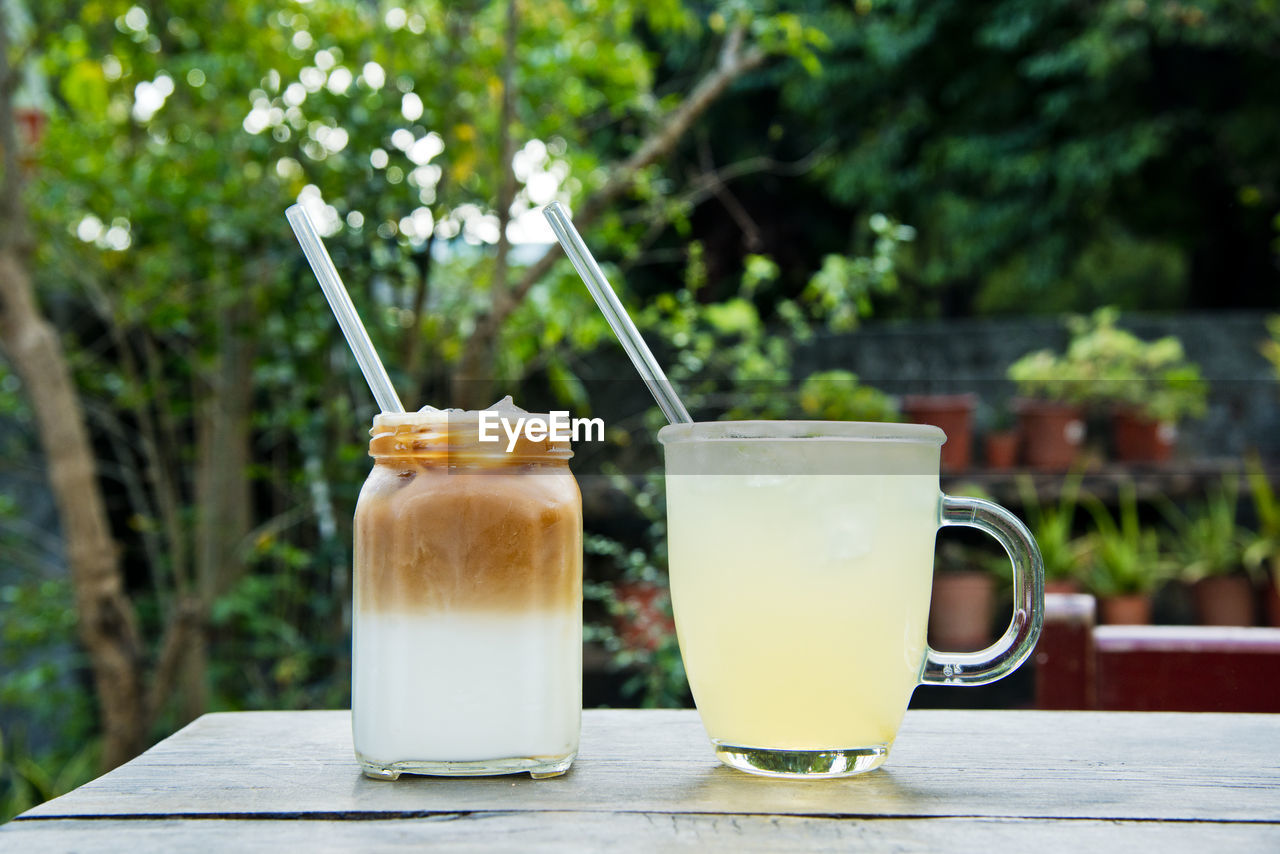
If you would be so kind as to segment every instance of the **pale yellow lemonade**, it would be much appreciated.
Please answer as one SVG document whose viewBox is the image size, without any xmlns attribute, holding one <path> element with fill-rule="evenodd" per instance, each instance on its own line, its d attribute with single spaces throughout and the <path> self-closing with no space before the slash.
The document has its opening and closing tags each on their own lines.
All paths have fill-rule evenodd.
<svg viewBox="0 0 1280 854">
<path fill-rule="evenodd" d="M 790 750 L 826 750 L 891 744 L 923 668 L 939 497 L 935 445 L 931 473 L 884 473 L 896 467 L 893 459 L 857 459 L 858 449 L 839 451 L 842 461 L 820 457 L 792 466 L 770 459 L 773 468 L 803 473 L 764 474 L 669 474 L 667 480 L 671 584 L 679 642 L 693 694 L 709 735 L 717 744 Z M 871 470 L 865 474 L 816 474 L 831 465 L 830 471 Z M 906 471 L 928 470 L 913 458 Z"/>
</svg>

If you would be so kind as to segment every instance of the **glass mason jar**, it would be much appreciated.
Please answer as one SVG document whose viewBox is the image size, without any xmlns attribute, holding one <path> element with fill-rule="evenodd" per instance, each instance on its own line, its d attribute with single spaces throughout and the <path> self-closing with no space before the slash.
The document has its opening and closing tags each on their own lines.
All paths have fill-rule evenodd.
<svg viewBox="0 0 1280 854">
<path fill-rule="evenodd" d="M 567 463 L 572 454 L 567 442 L 519 440 L 509 452 L 506 440 L 480 443 L 476 412 L 378 414 L 371 430 L 370 454 L 376 462 L 360 494 L 355 517 L 352 709 L 355 753 L 366 776 L 395 780 L 400 774 L 477 775 L 529 772 L 536 778 L 555 776 L 567 770 L 577 753 L 581 710 L 582 601 L 582 519 L 580 491 Z"/>
</svg>

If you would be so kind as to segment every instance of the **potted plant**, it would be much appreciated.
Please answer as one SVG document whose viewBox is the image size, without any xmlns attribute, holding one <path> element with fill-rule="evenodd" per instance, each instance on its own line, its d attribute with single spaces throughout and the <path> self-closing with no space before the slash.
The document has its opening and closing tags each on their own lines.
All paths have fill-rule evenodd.
<svg viewBox="0 0 1280 854">
<path fill-rule="evenodd" d="M 1018 484 L 1025 518 L 1040 549 L 1044 566 L 1046 593 L 1079 593 L 1085 542 L 1073 534 L 1081 477 L 1077 472 L 1065 479 L 1055 503 L 1042 503 L 1030 477 L 1019 477 Z"/>
<path fill-rule="evenodd" d="M 984 461 L 986 468 L 993 470 L 1009 470 L 1017 464 L 1018 437 L 1013 416 L 1007 407 L 1002 406 L 998 408 L 983 406 L 980 413 L 980 424 L 985 428 L 983 438 Z"/>
<path fill-rule="evenodd" d="M 1064 471 L 1071 468 L 1085 434 L 1082 409 L 1081 387 L 1078 367 L 1048 350 L 1039 350 L 1025 355 L 1010 366 L 1006 375 L 1017 384 L 1020 397 L 1013 402 L 1025 464 L 1033 468 L 1052 471 Z"/>
<path fill-rule="evenodd" d="M 1088 537 L 1088 566 L 1086 581 L 1089 590 L 1098 598 L 1100 621 L 1109 624 L 1149 624 L 1151 619 L 1151 597 L 1155 589 L 1167 575 L 1167 567 L 1162 561 L 1158 531 L 1141 525 L 1135 491 L 1131 483 L 1124 483 L 1119 490 L 1117 512 L 1115 516 L 1100 501 L 1091 498 L 1088 507 L 1096 528 Z"/>
<path fill-rule="evenodd" d="M 898 406 L 894 398 L 875 388 L 861 383 L 857 375 L 843 369 L 811 373 L 800 386 L 799 403 L 805 415 L 826 420 L 840 420 L 878 422 L 899 422 L 901 418 Z"/>
<path fill-rule="evenodd" d="M 1263 597 L 1268 625 L 1280 628 L 1280 503 L 1259 459 L 1255 456 L 1247 464 L 1247 474 L 1257 521 L 1257 530 L 1248 532 L 1243 555 L 1245 567 L 1263 576 Z"/>
<path fill-rule="evenodd" d="M 1171 457 L 1178 422 L 1185 418 L 1202 416 L 1206 407 L 1207 388 L 1197 365 L 1187 360 L 1181 342 L 1172 335 L 1148 342 L 1117 326 L 1119 311 L 1110 307 L 1100 309 L 1088 317 L 1075 317 L 1068 321 L 1072 336 L 1065 359 L 1073 365 L 1081 382 L 1080 396 L 1087 406 L 1107 408 L 1112 420 L 1113 450 L 1118 460 L 1129 462 L 1161 462 Z"/>
<path fill-rule="evenodd" d="M 1119 460 L 1129 462 L 1160 462 L 1171 456 L 1179 420 L 1204 414 L 1208 389 L 1196 365 L 1186 359 L 1180 340 L 1171 336 L 1148 342 L 1117 326 L 1118 310 L 1107 306 L 1086 317 L 1073 317 L 1067 321 L 1072 337 L 1063 355 L 1047 350 L 1032 352 L 1009 367 L 1009 375 L 1027 398 L 1018 405 L 1024 410 L 1031 409 L 1038 423 L 1023 422 L 1027 428 L 1040 430 L 1036 438 L 1045 443 L 1053 443 L 1050 450 L 1037 449 L 1028 436 L 1027 455 L 1048 455 L 1049 462 L 1038 467 L 1061 467 L 1061 460 L 1074 456 L 1060 441 L 1060 433 L 1070 437 L 1077 430 L 1076 445 L 1083 436 L 1083 428 L 1071 426 L 1071 407 L 1078 421 L 1084 409 L 1105 410 L 1112 420 L 1114 450 Z M 1064 426 L 1044 420 L 1038 411 L 1044 409 L 1043 400 L 1055 401 L 1058 410 L 1050 415 Z"/>
<path fill-rule="evenodd" d="M 1244 567 L 1244 533 L 1237 525 L 1237 478 L 1227 475 L 1217 487 L 1209 490 L 1204 500 L 1185 513 L 1169 503 L 1165 509 L 1174 530 L 1170 551 L 1180 566 L 1182 577 L 1192 585 L 1197 618 L 1202 625 L 1225 625 L 1248 626 L 1254 623 L 1254 596 L 1252 583 Z"/>
<path fill-rule="evenodd" d="M 906 395 L 901 400 L 902 415 L 910 422 L 934 425 L 943 430 L 948 439 L 941 449 L 941 468 L 945 471 L 962 471 L 970 468 L 974 412 L 978 399 L 975 394 L 958 394 Z"/>
</svg>

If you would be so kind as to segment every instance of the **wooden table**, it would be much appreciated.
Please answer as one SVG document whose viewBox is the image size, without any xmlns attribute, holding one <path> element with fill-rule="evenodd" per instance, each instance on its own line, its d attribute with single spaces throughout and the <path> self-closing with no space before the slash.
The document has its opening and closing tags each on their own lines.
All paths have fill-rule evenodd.
<svg viewBox="0 0 1280 854">
<path fill-rule="evenodd" d="M 742 774 L 717 764 L 694 711 L 585 711 L 580 757 L 566 776 L 539 782 L 524 776 L 457 779 L 403 777 L 395 784 L 364 779 L 352 758 L 348 711 L 208 714 L 132 762 L 60 798 L 28 811 L 0 830 L 0 851 L 271 850 L 375 850 L 444 845 L 467 851 L 762 851 L 866 848 L 900 851 L 1050 851 L 1151 850 L 1170 852 L 1280 851 L 1280 715 L 983 711 L 911 711 L 886 766 L 864 776 L 828 781 L 779 781 Z"/>
</svg>

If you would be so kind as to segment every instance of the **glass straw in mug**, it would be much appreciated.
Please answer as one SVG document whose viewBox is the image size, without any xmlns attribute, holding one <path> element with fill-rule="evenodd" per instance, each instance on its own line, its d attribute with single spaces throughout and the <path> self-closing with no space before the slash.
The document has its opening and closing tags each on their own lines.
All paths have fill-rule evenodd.
<svg viewBox="0 0 1280 854">
<path fill-rule="evenodd" d="M 286 209 L 286 216 L 322 289 L 381 411 L 387 413 L 403 413 L 405 410 L 380 360 L 315 226 L 303 206 L 296 204 Z"/>
<path fill-rule="evenodd" d="M 659 406 L 670 423 L 690 423 L 692 419 L 626 311 L 567 215 L 558 202 L 552 202 L 542 210 L 561 245 L 590 292 Z"/>
</svg>

